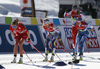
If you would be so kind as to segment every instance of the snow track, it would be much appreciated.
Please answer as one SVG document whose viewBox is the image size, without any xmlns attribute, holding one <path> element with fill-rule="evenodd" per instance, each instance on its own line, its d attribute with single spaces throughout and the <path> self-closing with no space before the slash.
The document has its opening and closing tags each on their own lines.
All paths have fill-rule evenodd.
<svg viewBox="0 0 100 69">
<path fill-rule="evenodd" d="M 71 65 L 68 64 L 68 60 L 69 62 L 72 58 L 73 57 L 69 55 L 71 54 L 64 52 L 58 53 L 56 54 L 60 57 L 61 61 L 63 61 L 68 65 L 64 66 L 57 66 L 53 65 L 56 64 L 54 63 L 58 61 L 60 61 L 58 57 L 55 55 L 55 61 L 55 62 L 53 62 L 49 63 L 51 62 L 42 62 L 42 61 L 44 58 L 42 55 L 36 52 L 30 53 L 29 52 L 27 53 L 30 58 L 34 64 L 34 65 L 30 62 L 25 53 L 23 59 L 24 63 L 22 64 L 12 63 L 14 64 L 10 63 L 13 59 L 13 53 L 1 53 L 0 56 L 0 64 L 7 69 L 95 69 L 93 68 L 98 69 L 100 69 L 100 60 L 96 59 L 100 57 L 100 53 L 98 52 L 89 52 L 91 53 L 85 52 L 84 54 L 83 61 L 80 61 L 80 63 Z M 17 60 L 18 62 L 19 59 L 19 55 L 18 53 Z M 49 58 L 50 60 L 51 53 L 49 53 Z M 96 58 L 94 59 L 91 58 Z M 44 55 L 44 52 L 43 53 Z"/>
</svg>

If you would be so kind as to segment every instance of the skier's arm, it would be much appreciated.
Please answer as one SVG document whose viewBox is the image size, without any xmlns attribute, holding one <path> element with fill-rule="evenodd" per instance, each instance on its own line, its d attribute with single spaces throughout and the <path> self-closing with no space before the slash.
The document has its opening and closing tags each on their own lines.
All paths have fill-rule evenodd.
<svg viewBox="0 0 100 69">
<path fill-rule="evenodd" d="M 86 23 L 88 28 L 89 26 L 91 29 L 91 31 L 94 31 L 93 25 L 88 23 Z"/>
<path fill-rule="evenodd" d="M 55 25 L 53 25 L 53 31 L 49 33 L 53 34 L 58 33 L 59 34 L 60 33 L 59 28 Z"/>
<path fill-rule="evenodd" d="M 28 30 L 27 33 L 28 38 L 30 38 L 30 35 Z"/>
<path fill-rule="evenodd" d="M 80 14 L 82 18 L 85 18 L 85 16 L 83 12 L 81 11 L 80 10 Z"/>
<path fill-rule="evenodd" d="M 93 25 L 88 23 L 88 28 L 89 26 L 92 30 L 93 26 Z"/>
<path fill-rule="evenodd" d="M 73 11 L 68 12 L 70 13 L 65 12 L 64 15 L 64 17 L 71 16 L 71 12 Z"/>
<path fill-rule="evenodd" d="M 45 30 L 46 29 L 42 28 L 42 32 L 45 39 L 46 39 L 46 35 Z"/>
<path fill-rule="evenodd" d="M 44 28 L 43 27 L 42 31 L 45 41 L 45 43 L 47 43 L 46 34 L 46 32 Z"/>
<path fill-rule="evenodd" d="M 15 39 L 15 33 L 11 31 L 11 33 L 14 37 Z"/>
<path fill-rule="evenodd" d="M 15 34 L 12 28 L 11 27 L 10 25 L 10 29 L 11 33 L 14 37 L 15 39 Z"/>
</svg>

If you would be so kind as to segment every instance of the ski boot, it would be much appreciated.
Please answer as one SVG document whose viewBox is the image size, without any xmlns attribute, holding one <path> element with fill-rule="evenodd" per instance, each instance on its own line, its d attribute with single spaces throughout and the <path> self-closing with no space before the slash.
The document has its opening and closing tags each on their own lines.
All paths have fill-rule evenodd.
<svg viewBox="0 0 100 69">
<path fill-rule="evenodd" d="M 47 62 L 48 60 L 48 55 L 46 55 L 45 60 L 44 58 L 43 62 Z"/>
<path fill-rule="evenodd" d="M 77 60 L 77 54 L 74 54 L 73 58 L 71 59 L 73 60 Z"/>
<path fill-rule="evenodd" d="M 18 64 L 22 64 L 23 62 L 23 58 L 21 56 L 18 63 Z"/>
<path fill-rule="evenodd" d="M 52 54 L 52 55 L 49 62 L 54 62 L 54 54 Z"/>
<path fill-rule="evenodd" d="M 73 52 L 72 56 L 76 55 L 75 54 L 75 52 Z"/>
<path fill-rule="evenodd" d="M 83 55 L 80 55 L 80 56 L 79 60 L 83 60 Z"/>
<path fill-rule="evenodd" d="M 11 63 L 16 63 L 16 58 L 15 56 L 12 62 L 11 60 Z"/>
</svg>

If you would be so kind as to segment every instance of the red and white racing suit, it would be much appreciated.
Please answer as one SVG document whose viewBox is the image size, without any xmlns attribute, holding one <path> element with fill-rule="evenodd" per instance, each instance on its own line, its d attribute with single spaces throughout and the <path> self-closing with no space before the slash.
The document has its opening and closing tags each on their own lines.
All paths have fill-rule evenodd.
<svg viewBox="0 0 100 69">
<path fill-rule="evenodd" d="M 26 40 L 28 36 L 27 35 L 28 30 L 27 29 L 22 23 L 19 23 L 17 27 L 17 29 L 13 29 L 11 24 L 10 27 L 11 32 L 15 32 L 15 39 L 21 40 L 20 39 L 22 38 Z"/>
</svg>

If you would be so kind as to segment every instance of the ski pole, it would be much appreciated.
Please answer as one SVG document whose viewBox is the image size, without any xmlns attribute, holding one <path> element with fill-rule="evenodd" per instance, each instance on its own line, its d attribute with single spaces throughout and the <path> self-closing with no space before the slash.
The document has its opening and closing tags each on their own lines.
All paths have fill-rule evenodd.
<svg viewBox="0 0 100 69">
<path fill-rule="evenodd" d="M 57 53 L 55 53 L 56 55 L 59 59 L 60 60 L 61 60 L 59 56 L 58 57 Z"/>
<path fill-rule="evenodd" d="M 96 35 L 100 37 L 100 35 L 99 35 L 94 31 Z"/>
<path fill-rule="evenodd" d="M 34 45 L 30 43 L 31 46 L 34 47 L 45 59 L 45 56 L 34 46 L 32 46 Z"/>
<path fill-rule="evenodd" d="M 60 60 L 61 60 L 60 57 L 56 54 L 58 53 L 55 53 L 56 55 L 59 59 Z M 54 46 L 56 49 L 55 45 Z M 51 48 L 51 47 L 50 46 L 50 48 Z"/>
<path fill-rule="evenodd" d="M 96 35 L 100 37 L 100 35 L 97 34 L 95 30 L 89 30 L 91 31 L 96 34 Z"/>
<path fill-rule="evenodd" d="M 75 60 L 71 62 L 68 62 L 68 64 L 77 63 L 79 63 L 79 60 Z M 63 46 L 64 49 L 73 57 L 69 51 Z"/>
<path fill-rule="evenodd" d="M 34 65 L 32 61 L 24 50 L 22 51 L 25 53 L 28 58 L 32 63 Z"/>
<path fill-rule="evenodd" d="M 64 47 L 65 50 L 72 56 L 70 52 Z M 65 23 L 67 29 L 67 16 L 66 18 L 66 22 Z M 65 31 L 65 38 L 66 36 L 66 29 Z"/>
<path fill-rule="evenodd" d="M 64 47 L 63 48 L 73 57 L 71 53 Z"/>
</svg>

